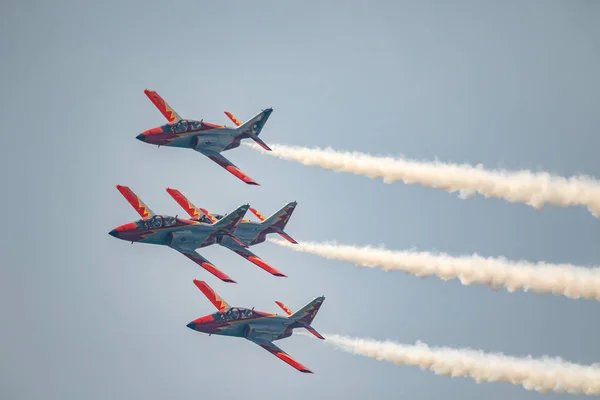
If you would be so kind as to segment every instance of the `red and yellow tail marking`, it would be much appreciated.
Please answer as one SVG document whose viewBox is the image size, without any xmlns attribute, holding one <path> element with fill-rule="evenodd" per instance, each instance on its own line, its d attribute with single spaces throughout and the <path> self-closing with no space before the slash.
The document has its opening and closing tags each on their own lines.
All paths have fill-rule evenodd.
<svg viewBox="0 0 600 400">
<path fill-rule="evenodd" d="M 259 212 L 254 208 L 250 207 L 249 209 L 260 221 L 264 221 L 265 219 L 265 217 Z"/>
<path fill-rule="evenodd" d="M 289 308 L 282 303 L 278 301 L 275 301 L 276 304 L 285 311 L 287 315 L 292 315 L 293 313 Z"/>
<path fill-rule="evenodd" d="M 226 116 L 237 126 L 240 126 L 241 124 L 241 122 L 231 113 L 227 111 L 225 111 Z"/>
</svg>

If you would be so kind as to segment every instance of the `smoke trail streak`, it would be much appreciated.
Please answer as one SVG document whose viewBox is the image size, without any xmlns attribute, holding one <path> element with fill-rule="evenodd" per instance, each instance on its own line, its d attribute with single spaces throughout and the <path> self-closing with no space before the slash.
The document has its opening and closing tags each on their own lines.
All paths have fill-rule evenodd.
<svg viewBox="0 0 600 400">
<path fill-rule="evenodd" d="M 406 251 L 393 251 L 382 248 L 359 247 L 325 243 L 301 242 L 297 245 L 277 239 L 269 239 L 270 242 L 301 252 L 309 253 L 329 259 L 351 262 L 355 265 L 382 269 L 386 271 L 398 270 L 421 277 L 436 276 L 444 280 L 456 278 L 464 285 L 475 283 L 483 284 L 495 290 L 504 286 L 510 293 L 519 289 L 565 296 L 571 298 L 583 298 L 600 300 L 600 268 L 588 268 L 566 264 L 531 263 L 524 261 L 511 261 L 501 258 L 487 258 L 476 255 L 453 257 L 443 253 L 436 254 L 428 252 Z"/>
<path fill-rule="evenodd" d="M 499 353 L 485 353 L 479 350 L 465 349 L 455 349 L 443 347 L 431 347 L 421 342 L 411 345 L 400 344 L 389 341 L 384 342 L 367 339 L 353 338 L 327 333 L 325 342 L 350 353 L 409 366 L 414 366 L 431 371 L 438 375 L 453 377 L 467 377 L 479 382 L 503 382 L 521 386 L 526 389 L 543 393 L 552 392 L 594 395 L 600 394 L 600 365 L 596 364 L 588 366 L 571 363 L 558 358 L 544 357 L 535 359 L 530 356 L 521 358 L 509 356 Z"/>
<path fill-rule="evenodd" d="M 460 197 L 465 199 L 476 193 L 488 198 L 501 198 L 513 203 L 523 203 L 539 210 L 547 203 L 562 207 L 577 205 L 583 205 L 596 217 L 600 217 L 600 182 L 589 176 L 575 176 L 567 178 L 550 174 L 546 172 L 492 170 L 485 170 L 480 165 L 476 167 L 466 164 L 455 164 L 436 161 L 418 161 L 400 158 L 382 157 L 356 152 L 341 152 L 330 149 L 310 148 L 280 145 L 271 145 L 272 151 L 263 151 L 257 144 L 245 143 L 249 147 L 260 150 L 264 153 L 283 159 L 296 161 L 308 166 L 319 166 L 323 168 L 340 172 L 347 172 L 372 178 L 383 178 L 384 183 L 391 183 L 399 180 L 407 184 L 420 184 L 426 187 L 442 189 L 448 192 L 459 192 Z"/>
</svg>

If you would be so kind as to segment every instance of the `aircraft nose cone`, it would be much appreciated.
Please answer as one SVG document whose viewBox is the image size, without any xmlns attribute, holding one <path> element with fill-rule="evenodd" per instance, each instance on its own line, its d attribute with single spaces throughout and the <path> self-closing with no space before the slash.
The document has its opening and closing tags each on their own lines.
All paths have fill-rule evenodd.
<svg viewBox="0 0 600 400">
<path fill-rule="evenodd" d="M 191 322 L 186 325 L 186 326 L 191 329 L 195 330 L 196 328 L 196 323 L 192 322 Z"/>
<path fill-rule="evenodd" d="M 118 237 L 118 231 L 115 229 L 114 229 L 110 231 L 109 234 L 110 235 L 114 237 Z"/>
<path fill-rule="evenodd" d="M 136 135 L 136 139 L 137 139 L 144 142 L 145 140 L 145 135 L 143 133 L 139 134 L 137 137 Z"/>
</svg>

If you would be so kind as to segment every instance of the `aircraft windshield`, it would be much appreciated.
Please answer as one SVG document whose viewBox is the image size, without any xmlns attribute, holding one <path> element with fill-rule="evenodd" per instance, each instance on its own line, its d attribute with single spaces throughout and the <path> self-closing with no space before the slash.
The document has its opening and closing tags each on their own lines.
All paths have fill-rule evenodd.
<svg viewBox="0 0 600 400">
<path fill-rule="evenodd" d="M 193 121 L 188 121 L 191 130 L 197 130 L 201 128 L 201 122 L 199 121 L 195 121 L 191 120 Z"/>
<path fill-rule="evenodd" d="M 225 320 L 230 321 L 230 320 L 234 320 L 248 318 L 252 316 L 252 311 L 247 309 L 230 308 L 229 310 L 225 312 L 223 316 Z"/>
<path fill-rule="evenodd" d="M 152 217 L 145 220 L 141 219 L 135 222 L 136 227 L 140 228 L 149 229 L 157 229 L 163 227 L 176 226 L 176 219 L 173 217 L 168 217 L 170 216 L 163 217 L 159 215 L 156 215 Z"/>
<path fill-rule="evenodd" d="M 188 122 L 185 120 L 178 120 L 173 126 L 173 128 L 176 134 L 177 133 L 186 132 L 188 129 Z"/>
<path fill-rule="evenodd" d="M 176 224 L 176 219 L 175 217 L 171 217 L 165 216 L 164 218 L 163 216 L 164 226 L 166 227 L 175 226 Z"/>
<path fill-rule="evenodd" d="M 162 217 L 156 215 L 146 220 L 146 223 L 149 229 L 156 229 L 161 227 L 163 223 L 163 221 Z"/>
</svg>

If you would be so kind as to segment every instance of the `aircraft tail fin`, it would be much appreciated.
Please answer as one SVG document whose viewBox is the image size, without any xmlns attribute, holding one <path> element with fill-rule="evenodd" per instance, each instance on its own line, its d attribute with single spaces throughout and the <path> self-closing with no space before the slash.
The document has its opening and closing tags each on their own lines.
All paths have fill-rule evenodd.
<svg viewBox="0 0 600 400">
<path fill-rule="evenodd" d="M 316 298 L 299 310 L 289 316 L 290 319 L 304 327 L 312 333 L 317 335 L 322 338 L 322 336 L 315 331 L 310 325 L 318 312 L 325 298 L 324 295 Z"/>
<path fill-rule="evenodd" d="M 266 143 L 265 143 L 258 137 L 273 110 L 272 108 L 268 108 L 238 127 L 237 129 L 240 135 L 244 135 L 252 139 L 263 148 L 268 151 L 272 151 Z M 237 121 L 233 115 L 230 116 L 231 113 L 226 114 L 233 120 Z"/>
<path fill-rule="evenodd" d="M 311 326 L 303 323 L 299 321 L 296 322 L 303 327 L 315 336 L 320 339 L 324 340 L 325 338 L 319 333 Z M 275 301 L 276 304 L 285 311 L 288 316 L 292 315 L 293 313 L 289 308 L 282 303 L 278 301 Z M 315 310 L 315 314 L 316 316 L 316 312 Z"/>
<path fill-rule="evenodd" d="M 245 243 L 235 237 L 233 233 L 237 228 L 240 222 L 241 222 L 250 205 L 246 204 L 239 207 L 232 212 L 226 215 L 212 224 L 216 232 L 226 235 L 230 237 L 242 247 L 248 247 Z"/>
<path fill-rule="evenodd" d="M 268 218 L 265 219 L 259 212 L 254 209 L 251 209 L 251 212 L 257 216 L 262 221 L 262 225 L 266 228 L 270 228 L 272 231 L 277 233 L 285 239 L 292 243 L 297 244 L 297 242 L 286 233 L 284 229 L 288 222 L 298 203 L 294 201 L 287 204 Z"/>
</svg>

